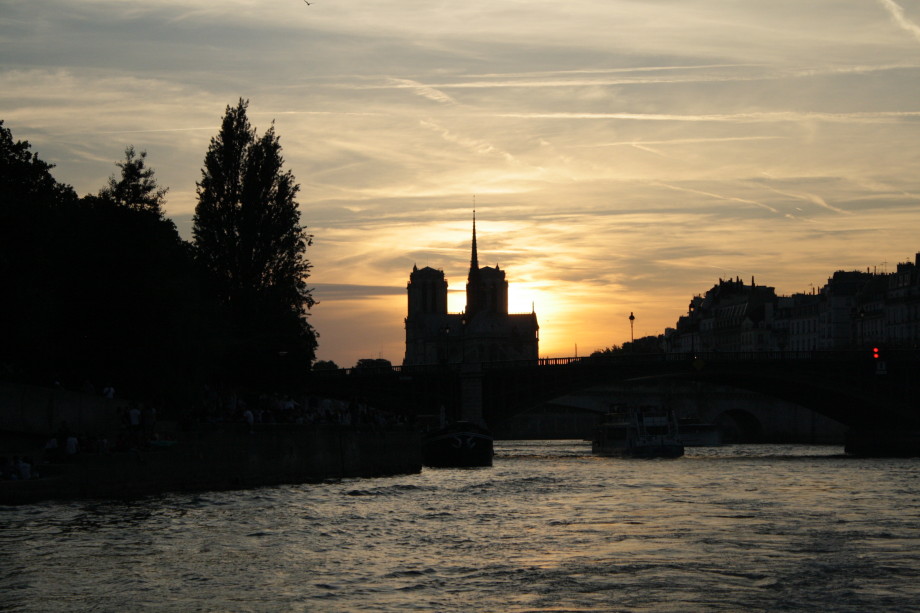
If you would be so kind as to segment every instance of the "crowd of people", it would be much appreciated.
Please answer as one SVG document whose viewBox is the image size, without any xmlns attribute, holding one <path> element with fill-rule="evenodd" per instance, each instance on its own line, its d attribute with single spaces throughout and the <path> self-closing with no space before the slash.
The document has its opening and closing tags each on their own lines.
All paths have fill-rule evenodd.
<svg viewBox="0 0 920 613">
<path fill-rule="evenodd" d="M 33 464 L 30 458 L 26 456 L 13 455 L 12 458 L 6 457 L 0 457 L 0 480 L 7 481 L 28 480 L 39 477 L 38 473 L 34 469 Z"/>
<path fill-rule="evenodd" d="M 206 387 L 203 392 L 197 416 L 198 420 L 208 423 L 223 423 L 242 422 L 252 426 L 257 424 L 335 425 L 385 428 L 407 423 L 406 417 L 377 409 L 358 399 L 349 401 L 327 398 L 321 398 L 307 394 L 297 396 L 275 393 L 244 394 L 232 389 L 218 389 Z"/>
</svg>

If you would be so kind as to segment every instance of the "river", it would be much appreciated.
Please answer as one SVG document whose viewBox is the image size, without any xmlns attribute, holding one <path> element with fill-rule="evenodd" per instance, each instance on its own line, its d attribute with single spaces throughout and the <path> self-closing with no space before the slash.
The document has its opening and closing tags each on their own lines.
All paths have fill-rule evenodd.
<svg viewBox="0 0 920 613">
<path fill-rule="evenodd" d="M 426 469 L 419 475 L 213 493 L 168 495 L 131 502 L 70 502 L 0 508 L 0 611 L 611 611 L 920 611 L 920 459 L 858 459 L 843 456 L 841 447 L 757 445 L 693 448 L 677 460 L 634 460 L 592 457 L 589 444 L 579 441 L 498 441 L 492 469 Z"/>
</svg>

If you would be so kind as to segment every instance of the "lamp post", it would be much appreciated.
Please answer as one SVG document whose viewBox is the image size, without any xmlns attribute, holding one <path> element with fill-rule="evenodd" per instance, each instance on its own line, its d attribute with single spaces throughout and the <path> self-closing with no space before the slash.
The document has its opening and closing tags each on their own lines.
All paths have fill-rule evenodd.
<svg viewBox="0 0 920 613">
<path fill-rule="evenodd" d="M 466 333 L 467 319 L 465 313 L 461 317 L 460 323 L 461 325 L 460 329 L 461 335 L 461 349 L 460 362 L 465 364 L 465 339 Z"/>
<path fill-rule="evenodd" d="M 693 316 L 695 311 L 695 305 L 692 299 L 689 304 L 688 310 L 690 322 L 691 349 L 691 358 L 695 357 L 695 324 L 693 320 Z"/>
<path fill-rule="evenodd" d="M 442 349 L 443 353 L 442 358 L 442 364 L 449 365 L 450 361 L 450 327 L 449 323 L 444 326 L 442 330 L 443 338 L 444 340 Z"/>
<path fill-rule="evenodd" d="M 858 314 L 858 333 L 857 331 L 859 348 L 861 349 L 865 339 L 865 320 L 866 312 L 864 308 L 860 308 Z"/>
</svg>

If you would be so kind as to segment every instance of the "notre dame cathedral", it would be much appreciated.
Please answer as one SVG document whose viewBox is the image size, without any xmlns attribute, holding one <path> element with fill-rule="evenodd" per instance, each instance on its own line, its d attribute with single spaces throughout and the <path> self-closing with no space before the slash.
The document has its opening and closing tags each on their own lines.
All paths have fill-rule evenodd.
<svg viewBox="0 0 920 613">
<path fill-rule="evenodd" d="M 480 267 L 478 262 L 475 215 L 474 213 L 470 269 L 466 289 L 466 307 L 463 313 L 447 313 L 448 284 L 443 271 L 427 267 L 419 269 L 414 265 L 408 285 L 408 314 L 405 320 L 406 336 L 406 351 L 404 365 L 414 365 L 534 360 L 538 358 L 539 329 L 536 313 L 508 314 L 508 283 L 500 267 Z"/>
</svg>

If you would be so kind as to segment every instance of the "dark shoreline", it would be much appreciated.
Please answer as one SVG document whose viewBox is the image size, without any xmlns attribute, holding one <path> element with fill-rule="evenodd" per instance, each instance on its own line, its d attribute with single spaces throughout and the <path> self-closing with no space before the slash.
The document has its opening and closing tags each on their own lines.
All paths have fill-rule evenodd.
<svg viewBox="0 0 920 613">
<path fill-rule="evenodd" d="M 166 493 L 242 489 L 285 484 L 316 483 L 331 479 L 389 476 L 421 472 L 421 447 L 418 432 L 410 427 L 377 428 L 330 425 L 273 424 L 269 425 L 221 424 L 196 426 L 175 433 L 174 439 L 145 449 L 113 453 L 81 454 L 65 462 L 35 466 L 41 477 L 25 481 L 0 481 L 0 505 L 20 505 L 56 500 L 99 499 L 130 499 Z"/>
</svg>

